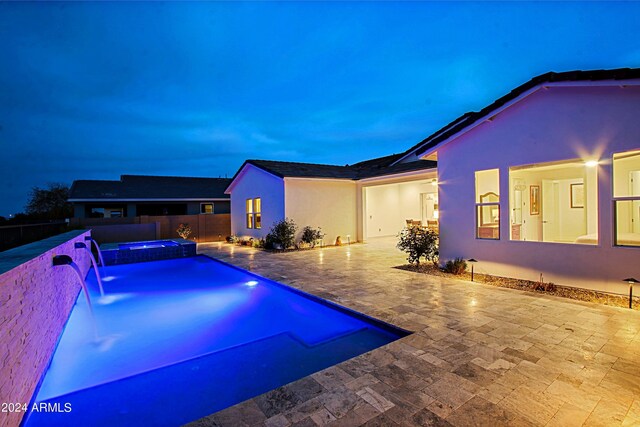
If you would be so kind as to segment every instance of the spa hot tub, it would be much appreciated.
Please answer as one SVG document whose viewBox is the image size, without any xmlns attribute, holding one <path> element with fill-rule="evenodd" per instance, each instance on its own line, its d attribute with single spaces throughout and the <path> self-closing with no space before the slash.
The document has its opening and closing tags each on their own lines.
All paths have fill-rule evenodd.
<svg viewBox="0 0 640 427">
<path fill-rule="evenodd" d="M 115 265 L 171 259 L 176 258 L 190 257 L 196 255 L 196 242 L 183 239 L 168 239 L 166 240 L 160 240 L 136 242 L 127 242 L 107 244 L 100 245 L 103 256 L 106 265 Z"/>
</svg>

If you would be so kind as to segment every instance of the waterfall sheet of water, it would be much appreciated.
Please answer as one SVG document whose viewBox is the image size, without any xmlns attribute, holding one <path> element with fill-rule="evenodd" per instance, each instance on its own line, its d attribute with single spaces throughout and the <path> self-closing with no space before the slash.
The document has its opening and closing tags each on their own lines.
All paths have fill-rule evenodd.
<svg viewBox="0 0 640 427">
<path fill-rule="evenodd" d="M 101 277 L 100 272 L 98 268 L 97 262 L 93 254 L 90 249 L 90 248 L 85 245 L 84 247 L 87 251 L 90 257 L 96 276 L 101 296 L 102 297 L 104 297 L 104 290 Z"/>
</svg>

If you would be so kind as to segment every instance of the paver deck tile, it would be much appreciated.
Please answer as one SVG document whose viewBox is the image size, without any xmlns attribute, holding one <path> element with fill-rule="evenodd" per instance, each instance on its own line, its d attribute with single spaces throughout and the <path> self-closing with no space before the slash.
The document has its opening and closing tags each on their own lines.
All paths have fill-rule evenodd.
<svg viewBox="0 0 640 427">
<path fill-rule="evenodd" d="M 193 426 L 237 426 L 248 425 L 283 426 L 429 426 L 607 426 L 640 425 L 640 312 L 415 273 L 393 268 L 406 262 L 404 255 L 395 249 L 394 239 L 372 239 L 369 243 L 288 253 L 272 253 L 224 244 L 198 245 L 201 252 L 409 330 L 414 334 L 192 423 Z"/>
</svg>

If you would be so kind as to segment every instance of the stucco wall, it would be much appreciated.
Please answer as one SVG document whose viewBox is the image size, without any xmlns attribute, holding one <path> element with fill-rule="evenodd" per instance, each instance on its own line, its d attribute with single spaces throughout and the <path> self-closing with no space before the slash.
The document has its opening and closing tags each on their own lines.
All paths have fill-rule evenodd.
<svg viewBox="0 0 640 427">
<path fill-rule="evenodd" d="M 285 215 L 284 200 L 284 180 L 251 165 L 247 165 L 246 169 L 241 172 L 231 192 L 231 231 L 233 235 L 259 238 L 264 237 L 275 222 L 284 219 Z M 245 217 L 246 211 L 245 205 L 246 199 L 261 197 L 262 209 L 262 229 L 247 229 Z"/>
<path fill-rule="evenodd" d="M 52 256 L 65 254 L 71 256 L 85 275 L 91 264 L 86 251 L 74 248 L 74 242 L 79 241 L 84 242 L 84 235 L 90 235 L 90 231 L 74 231 L 0 253 L 0 402 L 8 402 L 28 404 L 40 379 L 47 367 L 61 333 L 81 287 L 73 270 L 66 266 L 52 267 Z M 17 426 L 24 413 L 2 413 L 0 417 L 0 426 Z"/>
<path fill-rule="evenodd" d="M 347 234 L 353 242 L 357 240 L 356 225 L 356 182 L 350 181 L 285 178 L 285 208 L 286 216 L 293 219 L 299 227 L 298 240 L 300 236 L 300 231 L 304 226 L 321 227 L 325 236 L 324 240 L 325 244 L 334 244 L 337 236 L 341 236 L 342 242 L 347 243 Z"/>
<path fill-rule="evenodd" d="M 476 270 L 493 274 L 535 280 L 543 273 L 545 281 L 622 293 L 627 292 L 627 286 L 621 279 L 640 275 L 640 248 L 613 247 L 613 223 L 611 165 L 612 153 L 640 148 L 640 120 L 636 117 L 640 107 L 640 90 L 637 86 L 577 87 L 551 87 L 538 91 L 479 126 L 439 149 L 438 158 L 441 246 L 441 259 L 458 257 L 479 259 Z M 599 244 L 594 246 L 509 240 L 509 167 L 523 165 L 580 158 L 586 159 L 595 157 L 601 160 L 598 169 L 598 220 Z M 474 171 L 500 168 L 501 219 L 501 241 L 475 240 L 474 192 Z"/>
</svg>

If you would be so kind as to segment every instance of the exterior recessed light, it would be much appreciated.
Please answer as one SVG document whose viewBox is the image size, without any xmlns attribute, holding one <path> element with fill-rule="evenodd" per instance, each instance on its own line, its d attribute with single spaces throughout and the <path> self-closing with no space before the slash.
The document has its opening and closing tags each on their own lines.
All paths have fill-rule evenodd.
<svg viewBox="0 0 640 427">
<path fill-rule="evenodd" d="M 598 161 L 596 160 L 590 160 L 585 162 L 585 166 L 590 167 L 594 167 L 598 165 Z"/>
</svg>

